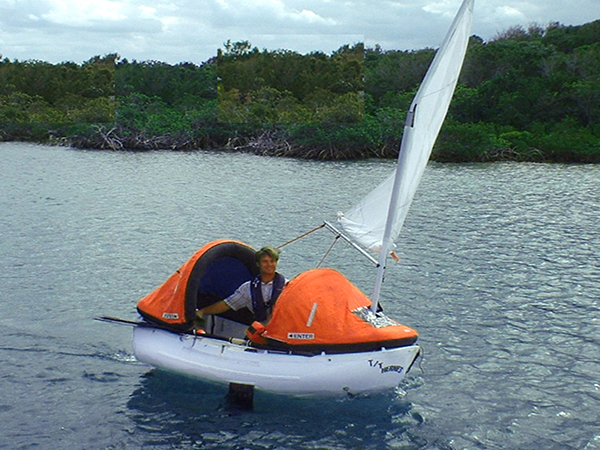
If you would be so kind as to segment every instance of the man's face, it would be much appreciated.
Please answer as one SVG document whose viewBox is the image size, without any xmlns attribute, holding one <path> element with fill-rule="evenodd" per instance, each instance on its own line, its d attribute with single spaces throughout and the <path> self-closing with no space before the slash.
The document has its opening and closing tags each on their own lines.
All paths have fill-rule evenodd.
<svg viewBox="0 0 600 450">
<path fill-rule="evenodd" d="M 259 261 L 259 266 L 261 273 L 267 275 L 271 275 L 275 273 L 277 265 L 277 261 L 273 258 L 267 254 L 264 254 Z"/>
</svg>

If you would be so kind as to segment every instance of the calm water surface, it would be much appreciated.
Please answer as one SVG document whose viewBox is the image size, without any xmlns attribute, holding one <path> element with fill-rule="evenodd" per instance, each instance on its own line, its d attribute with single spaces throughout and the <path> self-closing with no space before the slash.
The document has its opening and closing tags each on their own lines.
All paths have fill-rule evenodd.
<svg viewBox="0 0 600 450">
<path fill-rule="evenodd" d="M 592 165 L 499 164 L 429 165 L 398 244 L 402 263 L 389 268 L 382 301 L 390 315 L 419 330 L 425 357 L 396 391 L 366 398 L 335 400 L 301 400 L 259 394 L 254 411 L 243 411 L 226 404 L 224 388 L 155 370 L 135 361 L 131 351 L 131 328 L 93 321 L 103 314 L 135 319 L 135 302 L 160 284 L 206 241 L 224 237 L 240 239 L 256 247 L 281 244 L 347 209 L 393 170 L 393 161 L 370 161 L 337 163 L 300 161 L 224 153 L 127 153 L 85 151 L 12 143 L 0 143 L 0 449 L 464 449 L 600 449 L 600 166 Z M 279 268 L 288 278 L 317 264 L 333 239 L 325 230 L 285 248 Z M 373 269 L 342 242 L 324 263 L 340 270 L 367 293 L 372 289 Z"/>
</svg>

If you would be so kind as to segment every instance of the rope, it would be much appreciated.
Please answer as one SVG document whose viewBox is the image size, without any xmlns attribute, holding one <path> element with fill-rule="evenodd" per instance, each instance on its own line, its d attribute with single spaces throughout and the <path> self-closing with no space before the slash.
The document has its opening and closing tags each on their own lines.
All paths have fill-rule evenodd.
<svg viewBox="0 0 600 450">
<path fill-rule="evenodd" d="M 316 268 L 319 268 L 329 254 L 333 248 L 333 247 L 337 241 L 340 237 L 340 235 L 336 235 L 331 245 L 319 263 L 317 264 Z"/>
<path fill-rule="evenodd" d="M 307 236 L 312 233 L 324 227 L 325 225 L 326 224 L 321 224 L 321 225 L 299 236 L 276 247 L 276 249 L 280 249 Z"/>
</svg>

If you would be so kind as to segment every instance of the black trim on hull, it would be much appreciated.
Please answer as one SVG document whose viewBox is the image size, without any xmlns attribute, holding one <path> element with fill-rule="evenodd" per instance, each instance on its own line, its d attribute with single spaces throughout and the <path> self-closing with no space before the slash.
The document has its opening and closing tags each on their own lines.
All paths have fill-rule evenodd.
<svg viewBox="0 0 600 450">
<path fill-rule="evenodd" d="M 261 345 L 253 343 L 252 346 L 259 348 L 307 355 L 315 355 L 323 353 L 330 354 L 353 353 L 359 353 L 377 351 L 384 349 L 390 349 L 411 346 L 417 342 L 418 337 L 412 337 L 410 338 L 404 338 L 393 340 L 367 342 L 347 344 L 315 344 L 291 345 L 270 339 L 267 345 Z"/>
<path fill-rule="evenodd" d="M 160 329 L 175 334 L 183 334 L 194 335 L 200 338 L 213 339 L 242 345 L 242 342 L 249 347 L 248 351 L 262 350 L 308 357 L 318 355 L 322 353 L 328 354 L 361 353 L 379 351 L 383 349 L 390 349 L 410 346 L 417 343 L 418 337 L 393 340 L 348 344 L 310 345 L 298 345 L 294 346 L 270 339 L 268 345 L 260 345 L 252 342 L 214 334 L 205 333 L 197 334 L 191 331 L 182 331 L 151 322 L 145 321 L 134 321 L 112 317 L 102 316 L 94 319 L 100 321 Z"/>
</svg>

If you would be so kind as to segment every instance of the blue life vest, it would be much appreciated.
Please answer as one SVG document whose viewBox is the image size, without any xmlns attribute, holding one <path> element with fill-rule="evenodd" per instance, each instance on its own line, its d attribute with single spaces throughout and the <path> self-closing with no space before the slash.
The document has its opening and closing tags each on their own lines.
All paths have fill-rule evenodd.
<svg viewBox="0 0 600 450">
<path fill-rule="evenodd" d="M 262 293 L 260 275 L 256 276 L 252 281 L 251 286 L 251 290 L 252 304 L 254 312 L 255 320 L 261 322 L 267 320 L 267 311 L 272 309 L 285 284 L 285 277 L 277 272 L 273 281 L 273 289 L 271 299 L 267 302 L 264 301 Z"/>
</svg>

